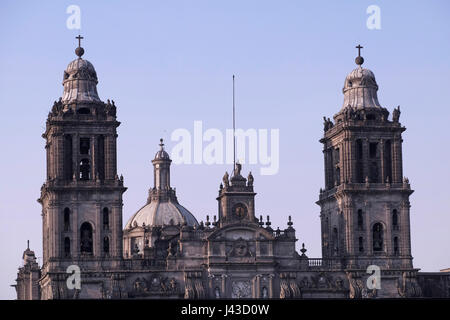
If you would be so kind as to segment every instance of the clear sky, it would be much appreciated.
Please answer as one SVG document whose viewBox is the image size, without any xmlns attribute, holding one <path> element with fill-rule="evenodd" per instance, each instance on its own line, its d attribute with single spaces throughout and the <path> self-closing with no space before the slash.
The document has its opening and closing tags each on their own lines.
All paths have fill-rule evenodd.
<svg viewBox="0 0 450 320">
<path fill-rule="evenodd" d="M 74 4 L 81 7 L 81 32 L 84 37 L 85 58 L 94 64 L 99 78 L 98 90 L 101 100 L 114 99 L 118 108 L 118 118 L 122 123 L 118 130 L 118 171 L 123 174 L 128 191 L 124 195 L 124 222 L 145 203 L 148 189 L 153 184 L 151 160 L 158 149 L 159 137 L 166 138 L 168 151 L 176 144 L 169 139 L 174 129 L 183 128 L 193 132 L 194 120 L 202 120 L 204 128 L 231 128 L 231 76 L 236 73 L 237 124 L 239 128 L 280 129 L 280 168 L 277 175 L 259 176 L 259 165 L 244 165 L 243 172 L 254 171 L 257 215 L 271 215 L 274 226 L 285 227 L 288 215 L 292 215 L 299 242 L 305 242 L 309 257 L 321 257 L 319 207 L 315 204 L 320 188 L 324 186 L 322 148 L 319 140 L 323 133 L 322 116 L 332 117 L 341 107 L 343 100 L 342 89 L 345 77 L 355 66 L 356 44 L 363 45 L 364 66 L 376 74 L 380 104 L 390 110 L 400 104 L 402 112 L 400 122 L 408 128 L 403 137 L 404 175 L 408 177 L 415 192 L 411 197 L 411 225 L 414 266 L 426 271 L 436 271 L 450 266 L 449 158 L 450 88 L 450 1 L 231 1 L 72 1 L 0 1 L 0 106 L 1 110 L 0 247 L 0 298 L 15 298 L 13 283 L 28 238 L 38 257 L 42 256 L 41 206 L 36 202 L 45 176 L 44 130 L 46 117 L 54 101 L 61 97 L 63 70 L 74 57 L 77 31 L 66 28 L 67 6 Z M 217 213 L 216 195 L 224 170 L 230 171 L 230 165 L 183 164 L 172 167 L 172 185 L 176 187 L 179 201 L 200 220 Z M 381 9 L 381 30 L 369 30 L 366 25 L 368 6 L 375 4 Z"/>
</svg>

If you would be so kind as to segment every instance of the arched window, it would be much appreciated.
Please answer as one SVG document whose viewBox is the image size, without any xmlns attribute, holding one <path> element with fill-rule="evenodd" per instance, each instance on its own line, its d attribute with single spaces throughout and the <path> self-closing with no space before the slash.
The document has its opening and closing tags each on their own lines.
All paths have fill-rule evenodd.
<svg viewBox="0 0 450 320">
<path fill-rule="evenodd" d="M 359 237 L 359 252 L 362 252 L 360 253 L 364 252 L 364 250 L 363 237 Z"/>
<path fill-rule="evenodd" d="M 92 254 L 93 252 L 93 230 L 91 224 L 87 222 L 85 222 L 81 225 L 80 230 L 80 252 L 86 254 Z"/>
<path fill-rule="evenodd" d="M 372 230 L 373 234 L 373 251 L 375 252 L 379 252 L 383 251 L 384 246 L 383 241 L 383 227 L 381 223 L 375 223 Z"/>
<path fill-rule="evenodd" d="M 70 243 L 70 239 L 69 237 L 65 237 L 64 242 L 64 255 L 65 257 L 69 257 L 71 253 Z"/>
<path fill-rule="evenodd" d="M 103 242 L 103 250 L 105 254 L 109 254 L 109 239 L 108 237 L 104 237 Z"/>
<path fill-rule="evenodd" d="M 220 297 L 220 291 L 219 287 L 215 287 L 215 298 L 219 299 Z"/>
<path fill-rule="evenodd" d="M 398 255 L 399 253 L 399 244 L 398 237 L 394 237 L 394 245 L 393 243 L 394 251 L 394 255 Z"/>
<path fill-rule="evenodd" d="M 64 210 L 64 231 L 69 231 L 70 229 L 70 209 L 66 207 Z"/>
<path fill-rule="evenodd" d="M 392 225 L 394 230 L 398 230 L 399 229 L 398 220 L 398 214 L 396 209 L 394 209 L 392 215 Z"/>
<path fill-rule="evenodd" d="M 363 217 L 363 213 L 362 209 L 359 209 L 357 212 L 357 225 L 359 230 L 363 230 L 363 222 L 364 224 Z"/>
<path fill-rule="evenodd" d="M 333 228 L 333 233 L 332 237 L 333 245 L 333 253 L 334 255 L 338 255 L 339 251 L 338 238 L 338 230 L 337 228 Z"/>
<path fill-rule="evenodd" d="M 90 166 L 89 159 L 82 159 L 80 163 L 80 169 L 79 167 L 80 172 L 79 176 L 80 180 L 89 180 L 90 178 Z"/>
<path fill-rule="evenodd" d="M 267 299 L 268 297 L 268 291 L 266 287 L 264 286 L 262 289 L 262 298 Z"/>
<path fill-rule="evenodd" d="M 109 212 L 108 208 L 105 207 L 103 210 L 103 228 L 104 230 L 108 230 L 109 228 Z"/>
</svg>

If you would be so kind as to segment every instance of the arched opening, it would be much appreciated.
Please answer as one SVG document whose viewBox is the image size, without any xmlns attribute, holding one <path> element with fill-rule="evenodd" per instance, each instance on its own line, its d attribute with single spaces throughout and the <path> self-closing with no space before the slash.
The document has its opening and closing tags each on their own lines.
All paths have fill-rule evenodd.
<svg viewBox="0 0 450 320">
<path fill-rule="evenodd" d="M 357 212 L 357 225 L 359 230 L 363 230 L 363 224 L 364 222 L 363 217 L 363 213 L 362 209 L 359 209 Z"/>
<path fill-rule="evenodd" d="M 392 225 L 394 230 L 398 230 L 399 229 L 398 220 L 398 214 L 396 209 L 394 209 L 392 213 Z"/>
<path fill-rule="evenodd" d="M 90 178 L 90 164 L 89 159 L 82 159 L 80 163 L 80 171 L 79 176 L 80 180 L 89 180 Z"/>
<path fill-rule="evenodd" d="M 66 207 L 64 210 L 64 231 L 69 231 L 70 229 L 70 209 Z"/>
<path fill-rule="evenodd" d="M 359 237 L 359 251 L 360 253 L 364 252 L 364 250 L 363 237 Z"/>
<path fill-rule="evenodd" d="M 71 253 L 70 239 L 69 237 L 65 237 L 64 242 L 64 255 L 65 257 L 69 257 Z"/>
<path fill-rule="evenodd" d="M 268 298 L 268 292 L 267 287 L 264 286 L 262 289 L 262 298 Z"/>
<path fill-rule="evenodd" d="M 105 207 L 103 210 L 103 228 L 104 230 L 108 230 L 109 228 L 109 209 Z"/>
<path fill-rule="evenodd" d="M 215 287 L 215 292 L 214 290 L 215 294 L 215 298 L 218 299 L 222 296 L 220 296 L 220 291 L 219 287 Z"/>
<path fill-rule="evenodd" d="M 81 225 L 80 230 L 80 252 L 86 254 L 92 254 L 93 252 L 93 230 L 91 224 L 87 222 L 85 222 Z"/>
<path fill-rule="evenodd" d="M 398 237 L 394 237 L 394 241 L 393 245 L 394 255 L 398 255 L 399 253 L 399 242 Z"/>
<path fill-rule="evenodd" d="M 72 152 L 73 154 L 72 141 L 72 136 L 70 135 L 65 135 L 64 138 L 64 147 L 63 145 L 64 153 L 64 157 L 63 168 L 64 178 L 67 180 L 72 180 L 73 178 L 73 159 Z"/>
<path fill-rule="evenodd" d="M 383 227 L 381 223 L 375 223 L 373 226 L 372 232 L 373 236 L 373 251 L 376 252 L 382 252 L 384 247 L 383 240 Z"/>
<path fill-rule="evenodd" d="M 109 241 L 109 237 L 104 237 L 103 242 L 103 252 L 108 255 L 109 253 L 110 248 Z"/>
<path fill-rule="evenodd" d="M 78 109 L 77 113 L 80 114 L 90 114 L 90 109 L 88 108 L 81 108 L 79 109 Z"/>
</svg>

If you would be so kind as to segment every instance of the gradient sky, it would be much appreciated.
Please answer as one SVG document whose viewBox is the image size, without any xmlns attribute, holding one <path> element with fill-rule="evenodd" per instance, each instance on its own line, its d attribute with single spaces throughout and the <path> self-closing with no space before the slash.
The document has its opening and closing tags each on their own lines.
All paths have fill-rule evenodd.
<svg viewBox="0 0 450 320">
<path fill-rule="evenodd" d="M 285 227 L 288 215 L 292 215 L 300 244 L 305 242 L 309 257 L 321 257 L 319 209 L 315 202 L 324 183 L 322 149 L 319 140 L 323 133 L 322 116 L 332 117 L 342 106 L 344 77 L 355 67 L 356 44 L 363 45 L 364 66 L 376 74 L 380 104 L 390 110 L 400 104 L 402 112 L 400 122 L 408 128 L 403 137 L 404 172 L 415 191 L 411 197 L 411 225 L 414 266 L 425 271 L 436 271 L 450 266 L 449 158 L 450 88 L 450 3 L 446 1 L 198 1 L 73 1 L 2 1 L 0 5 L 0 71 L 1 144 L 0 213 L 0 299 L 16 298 L 12 285 L 28 238 L 38 257 L 42 256 L 41 207 L 36 201 L 45 178 L 45 155 L 43 134 L 47 115 L 54 101 L 61 97 L 63 70 L 74 57 L 77 31 L 66 29 L 66 8 L 73 3 L 81 7 L 81 32 L 84 37 L 85 58 L 94 64 L 99 78 L 98 92 L 102 100 L 114 99 L 118 108 L 118 120 L 122 122 L 118 130 L 118 171 L 123 174 L 128 191 L 124 195 L 124 222 L 145 203 L 148 189 L 153 184 L 151 160 L 158 149 L 159 138 L 164 137 L 171 150 L 170 134 L 177 128 L 186 128 L 192 132 L 194 120 L 202 120 L 204 128 L 231 128 L 231 76 L 236 73 L 237 123 L 238 128 L 280 129 L 280 169 L 277 175 L 260 177 L 258 165 L 244 165 L 243 173 L 253 170 L 255 176 L 256 214 L 271 215 L 274 226 Z M 232 169 L 226 165 L 177 165 L 172 167 L 172 186 L 176 187 L 179 201 L 200 220 L 217 213 L 216 196 L 224 171 Z M 374 3 L 381 8 L 381 30 L 368 30 L 366 8 Z"/>
</svg>

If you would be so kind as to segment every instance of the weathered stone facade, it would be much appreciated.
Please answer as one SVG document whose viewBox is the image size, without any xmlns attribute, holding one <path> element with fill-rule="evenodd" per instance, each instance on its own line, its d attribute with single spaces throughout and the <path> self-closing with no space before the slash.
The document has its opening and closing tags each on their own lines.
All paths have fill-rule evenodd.
<svg viewBox="0 0 450 320">
<path fill-rule="evenodd" d="M 322 258 L 308 258 L 304 244 L 299 254 L 295 248 L 297 240 L 290 216 L 285 229 L 272 228 L 269 217 L 258 216 L 255 210 L 254 178 L 250 172 L 246 178 L 241 175 L 242 165 L 236 164 L 231 177 L 225 172 L 218 194 L 218 215 L 199 223 L 191 213 L 179 203 L 170 182 L 170 159 L 161 140 L 160 148 L 152 162 L 154 167 L 154 187 L 150 189 L 147 203 L 128 222 L 122 231 L 122 194 L 126 191 L 122 177 L 117 177 L 116 144 L 118 122 L 114 101 L 105 103 L 99 99 L 96 88 L 97 76 L 93 65 L 81 57 L 85 51 L 77 47 L 78 58 L 70 63 L 64 74 L 64 94 L 49 114 L 45 133 L 47 156 L 47 178 L 41 190 L 43 229 L 43 265 L 39 268 L 29 247 L 24 254 L 24 266 L 19 269 L 16 287 L 18 299 L 137 298 L 211 299 L 220 298 L 346 298 L 449 296 L 450 273 L 421 274 L 412 266 L 409 195 L 413 192 L 402 171 L 402 133 L 405 129 L 399 122 L 400 108 L 395 109 L 390 120 L 388 110 L 380 106 L 377 96 L 378 85 L 372 72 L 361 67 L 362 57 L 357 58 L 358 67 L 347 76 L 344 86 L 344 106 L 334 117 L 334 122 L 325 118 L 324 129 L 325 188 L 320 191 L 318 204 L 321 208 Z M 81 268 L 81 288 L 69 289 L 67 268 L 73 264 Z M 371 274 L 366 270 L 371 264 L 381 267 L 381 289 L 366 285 Z"/>
</svg>

